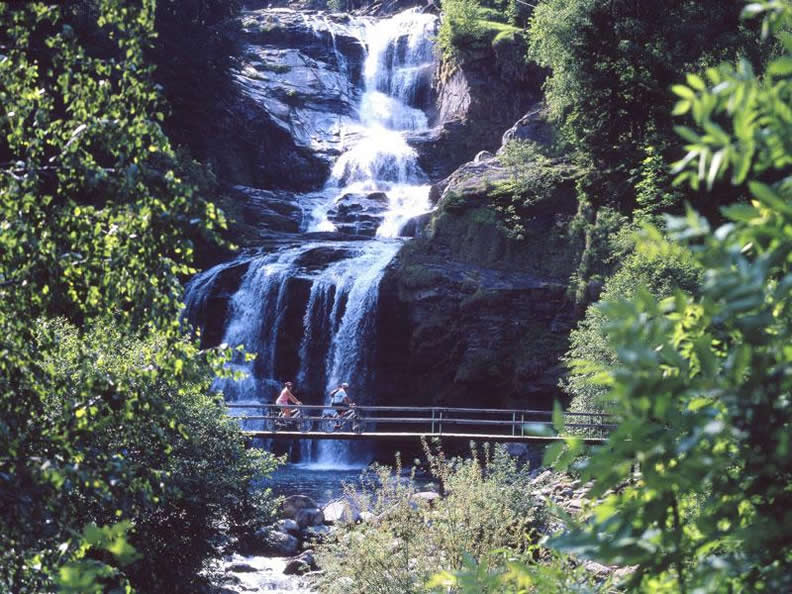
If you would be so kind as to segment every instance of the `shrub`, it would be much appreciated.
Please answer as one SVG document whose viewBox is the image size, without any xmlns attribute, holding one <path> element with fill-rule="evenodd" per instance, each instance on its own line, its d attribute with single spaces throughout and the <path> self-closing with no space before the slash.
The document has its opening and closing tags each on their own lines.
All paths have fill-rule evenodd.
<svg viewBox="0 0 792 594">
<path fill-rule="evenodd" d="M 642 290 L 630 299 L 613 299 L 601 305 L 609 347 L 616 354 L 615 363 L 601 372 L 610 398 L 622 421 L 607 443 L 582 464 L 583 476 L 595 479 L 589 497 L 596 498 L 633 478 L 634 465 L 640 465 L 640 478 L 598 504 L 590 521 L 551 541 L 559 549 L 603 562 L 636 565 L 629 588 L 649 592 L 783 592 L 792 590 L 792 551 L 788 531 L 792 501 L 792 465 L 790 431 L 792 424 L 792 350 L 789 345 L 792 330 L 792 202 L 790 129 L 792 93 L 792 1 L 777 0 L 747 3 L 744 16 L 763 15 L 763 33 L 774 36 L 779 53 L 758 76 L 745 60 L 708 69 L 703 77 L 693 74 L 672 89 L 680 98 L 673 113 L 692 116 L 695 127 L 677 128 L 686 141 L 687 154 L 675 167 L 680 182 L 709 187 L 728 176 L 733 185 L 747 183 L 753 200 L 722 209 L 729 222 L 714 230 L 705 218 L 690 210 L 685 217 L 667 217 L 666 227 L 672 239 L 688 245 L 706 271 L 698 297 L 679 292 L 661 301 Z M 659 232 L 649 232 L 649 243 L 657 241 Z"/>
<path fill-rule="evenodd" d="M 543 508 L 526 492 L 527 474 L 500 446 L 491 452 L 486 447 L 483 455 L 474 454 L 468 459 L 448 459 L 442 452 L 434 453 L 425 448 L 432 477 L 443 485 L 446 496 L 429 506 L 414 497 L 417 489 L 413 476 L 405 480 L 400 479 L 400 466 L 397 462 L 396 475 L 389 467 L 375 467 L 360 489 L 349 489 L 347 495 L 359 508 L 372 513 L 372 519 L 339 531 L 331 541 L 321 546 L 318 552 L 319 562 L 325 572 L 320 584 L 328 594 L 354 591 L 401 594 L 424 590 L 424 585 L 437 569 L 462 570 L 471 558 L 477 563 L 487 563 L 500 557 L 499 549 L 505 548 L 517 550 L 525 546 L 531 533 L 543 524 Z"/>
<path fill-rule="evenodd" d="M 31 428 L 43 423 L 55 427 L 73 424 L 81 437 L 63 464 L 50 463 L 46 471 L 62 488 L 34 502 L 5 527 L 12 539 L 17 533 L 16 521 L 55 514 L 56 525 L 25 522 L 26 554 L 45 560 L 52 556 L 79 556 L 81 540 L 70 535 L 85 525 L 108 526 L 123 520 L 127 526 L 125 540 L 137 553 L 123 570 L 133 586 L 144 592 L 192 592 L 204 561 L 217 553 L 226 535 L 233 537 L 266 520 L 272 512 L 266 492 L 254 491 L 254 481 L 274 469 L 275 460 L 270 454 L 247 448 L 237 425 L 226 413 L 221 398 L 209 395 L 210 368 L 189 355 L 194 349 L 188 344 L 174 345 L 154 336 L 139 340 L 108 324 L 98 324 L 84 334 L 63 319 L 39 322 L 40 342 L 54 340 L 58 348 L 43 352 L 43 366 L 51 371 L 53 388 L 45 402 L 44 416 L 30 419 Z M 157 374 L 155 369 L 163 348 L 181 348 L 185 363 L 178 377 Z M 83 391 L 88 384 L 99 390 L 99 398 Z"/>
<path fill-rule="evenodd" d="M 676 290 L 682 290 L 690 294 L 697 293 L 704 271 L 690 251 L 682 246 L 661 240 L 650 244 L 646 243 L 639 249 L 629 254 L 615 274 L 605 282 L 601 296 L 602 301 L 632 297 L 642 290 L 647 290 L 658 298 L 668 297 Z M 609 344 L 606 332 L 607 319 L 601 309 L 592 304 L 587 310 L 583 319 L 570 335 L 570 347 L 563 360 L 571 366 L 571 374 L 561 383 L 566 392 L 572 396 L 570 410 L 574 412 L 601 412 L 607 410 L 607 403 L 601 400 L 607 389 L 597 382 L 598 373 L 591 370 L 591 366 L 576 366 L 574 362 L 584 360 L 598 363 L 598 367 L 612 365 L 616 359 L 616 354 Z"/>
<path fill-rule="evenodd" d="M 482 32 L 482 26 L 479 20 L 482 18 L 480 6 L 477 0 L 442 0 L 442 17 L 437 36 L 437 47 L 444 60 L 452 60 L 457 54 L 459 46 L 479 38 Z"/>
</svg>

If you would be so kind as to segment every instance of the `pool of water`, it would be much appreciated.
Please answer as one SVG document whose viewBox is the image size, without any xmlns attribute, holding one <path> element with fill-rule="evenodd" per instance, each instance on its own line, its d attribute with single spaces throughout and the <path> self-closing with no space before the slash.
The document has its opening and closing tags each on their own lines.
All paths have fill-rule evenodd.
<svg viewBox="0 0 792 594">
<path fill-rule="evenodd" d="M 286 496 L 298 494 L 309 496 L 321 506 L 343 495 L 345 485 L 360 486 L 360 478 L 366 467 L 361 465 L 350 465 L 286 464 L 275 471 L 270 478 L 264 481 L 264 486 L 271 488 L 275 495 Z M 421 489 L 430 489 L 433 485 L 431 477 L 421 470 L 417 470 L 415 476 L 417 486 Z M 402 480 L 407 480 L 410 470 L 403 470 L 401 476 Z"/>
</svg>

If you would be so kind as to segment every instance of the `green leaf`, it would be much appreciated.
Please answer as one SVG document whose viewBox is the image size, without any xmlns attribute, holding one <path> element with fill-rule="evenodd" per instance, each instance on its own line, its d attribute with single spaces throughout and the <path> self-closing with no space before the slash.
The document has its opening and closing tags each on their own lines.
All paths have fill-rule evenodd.
<svg viewBox="0 0 792 594">
<path fill-rule="evenodd" d="M 697 97 L 694 91 L 688 87 L 684 85 L 676 84 L 671 87 L 672 92 L 684 99 L 689 100 L 693 100 Z"/>
<path fill-rule="evenodd" d="M 771 61 L 767 69 L 768 74 L 776 78 L 786 77 L 792 74 L 792 56 L 782 56 Z"/>
<path fill-rule="evenodd" d="M 556 400 L 554 403 L 552 415 L 552 423 L 555 430 L 559 433 L 563 431 L 565 422 L 564 421 L 563 409 L 562 408 L 560 402 Z"/>
<path fill-rule="evenodd" d="M 542 466 L 552 466 L 558 459 L 563 451 L 564 447 L 564 443 L 560 441 L 550 444 L 546 449 L 543 458 Z"/>
</svg>

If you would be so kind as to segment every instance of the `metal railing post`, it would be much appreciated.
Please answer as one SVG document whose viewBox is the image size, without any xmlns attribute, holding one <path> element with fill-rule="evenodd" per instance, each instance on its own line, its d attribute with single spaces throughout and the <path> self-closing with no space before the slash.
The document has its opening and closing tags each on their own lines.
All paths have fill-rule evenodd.
<svg viewBox="0 0 792 594">
<path fill-rule="evenodd" d="M 512 415 L 512 436 L 515 436 L 516 434 L 516 412 L 513 412 Z"/>
<path fill-rule="evenodd" d="M 435 434 L 435 417 L 436 411 L 435 407 L 432 407 L 432 411 L 431 430 L 431 434 Z"/>
<path fill-rule="evenodd" d="M 442 434 L 442 429 L 443 413 L 443 409 L 440 409 L 439 412 L 439 429 L 438 434 Z"/>
<path fill-rule="evenodd" d="M 521 416 L 521 434 L 520 432 L 521 437 L 524 436 L 525 424 L 524 417 L 524 413 L 522 413 Z"/>
</svg>

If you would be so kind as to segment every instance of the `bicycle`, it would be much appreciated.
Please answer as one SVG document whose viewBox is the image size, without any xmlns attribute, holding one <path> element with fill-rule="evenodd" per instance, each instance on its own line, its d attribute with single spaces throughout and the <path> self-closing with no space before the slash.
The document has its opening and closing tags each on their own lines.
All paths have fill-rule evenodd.
<svg viewBox="0 0 792 594">
<path fill-rule="evenodd" d="M 272 410 L 271 419 L 268 420 L 268 429 L 275 432 L 280 431 L 286 431 L 294 429 L 301 432 L 310 432 L 312 427 L 312 420 L 304 416 L 302 410 L 298 409 L 288 416 L 284 415 L 284 411 L 280 406 L 275 406 Z M 277 411 L 277 415 L 273 414 Z"/>
<path fill-rule="evenodd" d="M 347 432 L 361 433 L 363 429 L 363 421 L 355 406 L 351 406 L 346 410 L 340 413 L 336 408 L 331 412 L 325 411 L 322 415 L 320 426 L 323 431 L 328 433 L 338 431 L 349 431 Z"/>
</svg>

